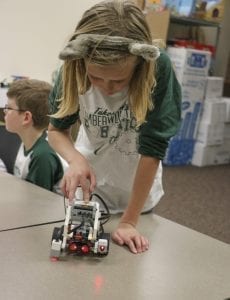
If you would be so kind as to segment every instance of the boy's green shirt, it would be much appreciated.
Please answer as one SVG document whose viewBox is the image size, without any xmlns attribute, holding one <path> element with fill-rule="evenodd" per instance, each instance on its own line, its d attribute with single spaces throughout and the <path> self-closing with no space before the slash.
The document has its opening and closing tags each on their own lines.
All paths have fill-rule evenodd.
<svg viewBox="0 0 230 300">
<path fill-rule="evenodd" d="M 58 184 L 62 177 L 64 173 L 62 164 L 59 158 L 53 149 L 51 148 L 46 139 L 46 134 L 44 133 L 27 152 L 24 147 L 22 152 L 19 151 L 15 164 L 14 169 L 14 173 L 16 176 L 18 175 L 27 181 L 37 185 L 51 191 L 58 192 L 59 190 Z M 28 166 L 22 164 L 23 170 L 20 170 L 20 160 L 25 161 L 25 158 L 27 158 L 26 163 Z"/>
</svg>

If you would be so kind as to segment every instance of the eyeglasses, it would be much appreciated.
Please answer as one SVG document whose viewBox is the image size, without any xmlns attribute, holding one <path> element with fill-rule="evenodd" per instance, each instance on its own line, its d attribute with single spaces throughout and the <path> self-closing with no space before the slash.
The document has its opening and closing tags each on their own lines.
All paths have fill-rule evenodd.
<svg viewBox="0 0 230 300">
<path fill-rule="evenodd" d="M 9 107 L 8 105 L 5 105 L 4 109 L 3 107 L 3 112 L 6 113 L 10 110 L 18 111 L 21 112 L 25 112 L 25 110 L 18 109 Z"/>
</svg>

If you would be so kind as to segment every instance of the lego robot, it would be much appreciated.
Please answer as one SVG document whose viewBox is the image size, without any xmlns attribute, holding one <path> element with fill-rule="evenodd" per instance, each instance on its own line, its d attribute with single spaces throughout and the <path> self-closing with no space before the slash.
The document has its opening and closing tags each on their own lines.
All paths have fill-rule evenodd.
<svg viewBox="0 0 230 300">
<path fill-rule="evenodd" d="M 68 205 L 66 211 L 66 216 L 65 221 L 63 226 L 54 228 L 52 238 L 51 245 L 51 249 L 50 256 L 52 260 L 58 260 L 63 252 L 70 254 L 82 256 L 90 255 L 97 256 L 105 256 L 109 253 L 109 249 L 110 233 L 104 233 L 103 226 L 102 220 L 108 219 L 108 215 L 100 211 L 100 206 L 98 202 L 92 200 L 87 203 L 81 200 L 75 200 L 74 205 Z"/>
</svg>

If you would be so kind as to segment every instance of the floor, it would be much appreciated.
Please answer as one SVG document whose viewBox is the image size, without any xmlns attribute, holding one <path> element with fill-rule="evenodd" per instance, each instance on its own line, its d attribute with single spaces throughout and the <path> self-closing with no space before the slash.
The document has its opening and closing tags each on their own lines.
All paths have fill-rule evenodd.
<svg viewBox="0 0 230 300">
<path fill-rule="evenodd" d="M 230 164 L 226 165 L 203 167 L 188 166 L 172 167 L 164 166 L 163 181 L 165 192 L 165 194 L 159 203 L 153 210 L 156 214 L 203 233 L 222 241 L 226 243 L 230 243 Z"/>
</svg>

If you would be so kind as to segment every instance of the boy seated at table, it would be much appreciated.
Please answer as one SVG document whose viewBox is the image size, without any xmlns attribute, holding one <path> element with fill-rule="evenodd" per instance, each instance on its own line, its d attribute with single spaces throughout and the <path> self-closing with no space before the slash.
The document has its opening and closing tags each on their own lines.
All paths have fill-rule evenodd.
<svg viewBox="0 0 230 300">
<path fill-rule="evenodd" d="M 47 139 L 46 131 L 49 121 L 48 97 L 52 87 L 48 82 L 32 79 L 23 79 L 15 81 L 11 84 L 7 93 L 8 101 L 4 109 L 5 117 L 4 116 L 6 129 L 10 132 L 18 134 L 21 139 L 22 143 L 18 151 L 14 167 L 14 175 L 53 192 L 60 193 L 59 183 L 63 175 L 63 167 L 59 157 L 53 149 L 49 146 Z"/>
</svg>

